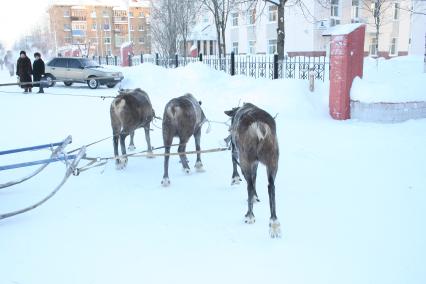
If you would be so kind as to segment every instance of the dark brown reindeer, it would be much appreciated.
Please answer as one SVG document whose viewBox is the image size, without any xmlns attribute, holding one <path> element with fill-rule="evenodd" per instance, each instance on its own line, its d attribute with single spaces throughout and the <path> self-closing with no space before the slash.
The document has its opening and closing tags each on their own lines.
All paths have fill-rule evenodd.
<svg viewBox="0 0 426 284">
<path fill-rule="evenodd" d="M 235 108 L 229 111 L 224 111 L 228 116 L 232 117 L 232 123 L 230 128 L 232 152 L 233 169 L 233 183 L 239 179 L 237 168 L 238 160 L 243 175 L 247 183 L 248 199 L 248 211 L 245 216 L 245 222 L 251 224 L 255 222 L 255 217 L 253 213 L 253 203 L 257 200 L 256 185 L 257 168 L 259 162 L 265 165 L 267 170 L 269 201 L 271 215 L 269 224 L 270 230 L 270 235 L 272 238 L 281 237 L 280 224 L 276 216 L 275 195 L 275 187 L 274 183 L 278 168 L 279 151 L 278 142 L 276 134 L 276 126 L 274 118 L 265 111 L 250 103 L 246 103 L 241 107 Z"/>
<path fill-rule="evenodd" d="M 185 152 L 187 143 L 191 136 L 194 136 L 197 151 L 200 151 L 200 147 L 201 129 L 204 122 L 207 121 L 205 116 L 201 108 L 201 102 L 197 101 L 192 94 L 186 94 L 186 95 L 170 100 L 165 107 L 162 124 L 163 140 L 165 148 L 164 169 L 162 184 L 164 186 L 170 185 L 170 181 L 168 173 L 170 148 L 174 137 L 179 137 L 179 143 L 178 152 L 181 153 Z M 179 154 L 183 168 L 186 173 L 190 173 L 190 168 L 185 154 Z M 203 166 L 198 152 L 195 167 L 198 171 L 202 171 Z"/>
<path fill-rule="evenodd" d="M 126 155 L 125 139 L 130 134 L 129 152 L 135 150 L 134 141 L 134 131 L 139 128 L 144 128 L 145 132 L 145 136 L 148 148 L 148 152 L 152 154 L 152 149 L 150 141 L 150 124 L 155 114 L 148 96 L 144 91 L 139 88 L 131 90 L 131 89 L 120 90 L 118 95 L 111 104 L 110 110 L 111 124 L 114 136 L 113 138 L 114 154 L 116 158 L 116 165 L 117 169 L 122 169 L 126 167 L 128 158 L 126 157 L 119 158 L 118 147 L 118 141 L 120 140 L 121 151 L 122 155 Z"/>
</svg>

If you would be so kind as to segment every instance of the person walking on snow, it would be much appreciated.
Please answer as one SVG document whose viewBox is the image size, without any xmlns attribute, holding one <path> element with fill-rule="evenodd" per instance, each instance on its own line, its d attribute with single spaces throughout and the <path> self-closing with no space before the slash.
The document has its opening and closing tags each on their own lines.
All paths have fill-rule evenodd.
<svg viewBox="0 0 426 284">
<path fill-rule="evenodd" d="M 14 74 L 14 61 L 12 57 L 12 52 L 9 50 L 8 50 L 4 58 L 4 62 L 5 66 L 9 71 L 11 78 Z"/>
<path fill-rule="evenodd" d="M 26 52 L 25 51 L 21 51 L 20 53 L 20 57 L 17 61 L 16 74 L 19 78 L 20 83 L 21 82 L 32 82 L 32 80 L 31 76 L 33 72 L 32 71 L 32 67 L 31 60 L 26 56 Z M 24 84 L 20 87 L 24 89 L 24 93 L 32 92 L 32 85 L 31 83 L 29 84 Z"/>
<path fill-rule="evenodd" d="M 43 60 L 42 61 L 41 56 L 39 52 L 35 52 L 34 55 L 35 59 L 33 63 L 33 76 L 34 82 L 41 81 L 42 78 L 45 74 L 45 64 Z M 41 83 L 37 83 L 39 84 L 33 84 L 34 87 L 39 87 L 39 92 L 37 93 L 44 93 L 43 87 Z"/>
</svg>

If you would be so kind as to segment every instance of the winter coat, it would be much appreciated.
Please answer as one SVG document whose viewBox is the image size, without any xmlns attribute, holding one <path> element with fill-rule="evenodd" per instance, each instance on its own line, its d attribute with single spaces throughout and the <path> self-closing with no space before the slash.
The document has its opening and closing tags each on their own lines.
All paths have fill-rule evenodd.
<svg viewBox="0 0 426 284">
<path fill-rule="evenodd" d="M 25 58 L 19 58 L 17 62 L 16 73 L 16 75 L 20 77 L 20 82 L 32 82 L 32 80 L 31 76 L 33 72 L 32 71 L 32 67 L 31 60 L 27 57 L 23 57 Z M 28 89 L 26 88 L 30 88 L 33 86 L 28 84 L 29 85 L 21 85 L 21 88 Z"/>
<path fill-rule="evenodd" d="M 42 77 L 45 73 L 45 65 L 44 61 L 40 58 L 40 59 L 34 61 L 33 66 L 33 77 L 34 81 L 40 81 Z M 34 84 L 34 86 L 39 86 L 39 84 Z"/>
</svg>

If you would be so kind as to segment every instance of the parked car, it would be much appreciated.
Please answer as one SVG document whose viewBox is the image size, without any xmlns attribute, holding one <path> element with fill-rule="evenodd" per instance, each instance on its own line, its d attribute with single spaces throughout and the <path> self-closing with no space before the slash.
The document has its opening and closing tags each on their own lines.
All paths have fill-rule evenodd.
<svg viewBox="0 0 426 284">
<path fill-rule="evenodd" d="M 56 57 L 49 61 L 46 66 L 45 73 L 46 80 L 48 81 L 49 86 L 53 86 L 56 84 L 51 80 L 58 80 L 63 81 L 66 86 L 70 86 L 74 83 L 86 83 L 92 89 L 96 89 L 100 85 L 105 85 L 110 88 L 114 87 L 124 78 L 122 73 L 113 71 L 103 67 L 91 59 L 86 58 L 64 57 Z"/>
</svg>

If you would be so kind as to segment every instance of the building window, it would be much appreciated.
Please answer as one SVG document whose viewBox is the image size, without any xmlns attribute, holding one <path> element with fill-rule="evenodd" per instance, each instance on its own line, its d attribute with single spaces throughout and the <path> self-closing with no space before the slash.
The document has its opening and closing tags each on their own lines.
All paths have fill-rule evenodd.
<svg viewBox="0 0 426 284">
<path fill-rule="evenodd" d="M 64 24 L 64 31 L 70 31 L 71 30 L 71 26 L 68 24 Z"/>
<path fill-rule="evenodd" d="M 278 11 L 278 7 L 276 5 L 273 5 L 269 6 L 268 11 L 269 16 L 268 16 L 269 18 L 269 22 L 277 22 L 278 15 L 277 13 Z"/>
<path fill-rule="evenodd" d="M 70 17 L 70 11 L 68 10 L 64 10 L 64 17 Z"/>
<path fill-rule="evenodd" d="M 130 25 L 130 31 L 134 31 L 134 26 L 132 25 Z"/>
<path fill-rule="evenodd" d="M 391 43 L 389 55 L 392 56 L 396 56 L 397 54 L 397 38 L 392 38 Z"/>
<path fill-rule="evenodd" d="M 268 40 L 268 54 L 275 54 L 277 51 L 277 40 L 275 39 L 271 40 Z"/>
<path fill-rule="evenodd" d="M 133 18 L 133 12 L 129 12 L 129 17 Z"/>
<path fill-rule="evenodd" d="M 146 43 L 145 42 L 145 41 L 144 37 L 140 37 L 139 39 L 139 43 L 142 44 Z"/>
<path fill-rule="evenodd" d="M 110 27 L 111 29 L 109 22 L 110 21 L 105 21 L 103 27 L 104 31 L 110 31 Z"/>
<path fill-rule="evenodd" d="M 233 53 L 237 55 L 238 53 L 238 42 L 233 42 L 232 45 L 232 51 L 235 52 Z"/>
<path fill-rule="evenodd" d="M 369 50 L 370 56 L 377 56 L 378 53 L 377 48 L 377 37 L 376 39 L 375 37 L 370 39 L 370 43 Z"/>
<path fill-rule="evenodd" d="M 256 10 L 254 9 L 252 9 L 248 12 L 247 17 L 247 24 L 250 25 L 254 25 L 256 20 Z"/>
<path fill-rule="evenodd" d="M 97 16 L 96 15 L 96 11 L 92 11 L 90 14 L 91 18 L 96 18 Z"/>
<path fill-rule="evenodd" d="M 339 0 L 331 0 L 331 13 L 330 22 L 330 26 L 334 26 L 340 24 L 339 13 Z"/>
<path fill-rule="evenodd" d="M 248 53 L 251 54 L 255 54 L 256 52 L 256 41 L 249 41 L 248 44 Z"/>
<path fill-rule="evenodd" d="M 97 29 L 97 25 L 98 24 L 94 23 L 92 25 L 92 31 L 96 31 Z"/>
<path fill-rule="evenodd" d="M 238 20 L 239 14 L 237 13 L 232 13 L 232 26 L 238 26 L 239 22 L 238 24 Z"/>
<path fill-rule="evenodd" d="M 352 22 L 352 23 L 356 23 L 359 22 L 359 1 L 361 0 L 352 0 L 351 14 Z"/>
<path fill-rule="evenodd" d="M 109 17 L 109 15 L 107 10 L 104 10 L 103 13 L 103 17 Z"/>
<path fill-rule="evenodd" d="M 139 31 L 144 31 L 144 26 L 143 25 L 139 25 L 138 28 Z"/>
<path fill-rule="evenodd" d="M 144 18 L 145 16 L 143 12 L 140 12 L 139 15 L 140 18 Z"/>
<path fill-rule="evenodd" d="M 394 12 L 393 19 L 395 20 L 399 20 L 399 16 L 400 4 L 398 3 L 394 3 Z"/>
<path fill-rule="evenodd" d="M 104 43 L 107 44 L 111 44 L 111 38 L 109 37 L 105 37 L 104 39 Z"/>
<path fill-rule="evenodd" d="M 209 49 L 210 47 L 210 55 L 213 55 L 214 53 L 214 41 L 212 40 L 210 40 Z"/>
</svg>

